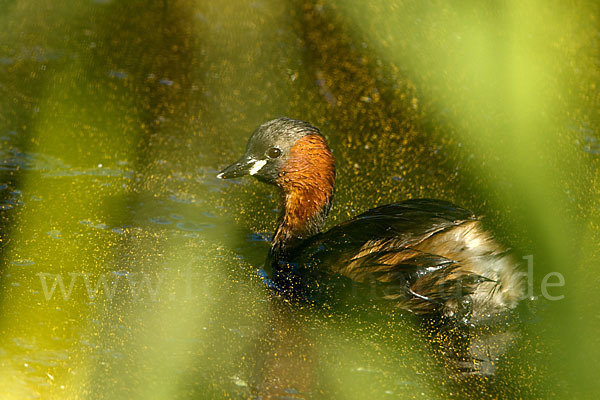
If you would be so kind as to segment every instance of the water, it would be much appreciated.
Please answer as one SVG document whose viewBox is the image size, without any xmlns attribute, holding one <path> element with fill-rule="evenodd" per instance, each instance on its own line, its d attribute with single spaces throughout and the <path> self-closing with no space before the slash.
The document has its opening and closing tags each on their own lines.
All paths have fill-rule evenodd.
<svg viewBox="0 0 600 400">
<path fill-rule="evenodd" d="M 295 4 L 272 1 L 236 2 L 145 2 L 80 1 L 62 5 L 49 2 L 4 2 L 0 21 L 0 392 L 2 399 L 41 399 L 342 398 L 502 398 L 589 397 L 598 387 L 590 364 L 600 356 L 597 281 L 593 273 L 599 253 L 597 67 L 597 5 L 593 2 L 566 11 L 560 2 L 475 4 L 469 10 L 439 2 L 373 2 L 368 5 L 351 1 Z M 252 130 L 265 120 L 282 115 L 309 120 L 324 131 L 336 156 L 338 179 L 330 226 L 376 205 L 414 197 L 446 198 L 485 215 L 484 225 L 515 251 L 526 273 L 531 261 L 531 294 L 510 317 L 490 326 L 454 331 L 435 328 L 412 317 L 360 304 L 347 309 L 291 304 L 273 295 L 259 274 L 278 213 L 277 193 L 254 180 L 216 180 L 218 170 L 239 157 Z M 498 359 L 483 365 L 480 376 L 458 374 L 455 353 L 465 352 Z"/>
</svg>

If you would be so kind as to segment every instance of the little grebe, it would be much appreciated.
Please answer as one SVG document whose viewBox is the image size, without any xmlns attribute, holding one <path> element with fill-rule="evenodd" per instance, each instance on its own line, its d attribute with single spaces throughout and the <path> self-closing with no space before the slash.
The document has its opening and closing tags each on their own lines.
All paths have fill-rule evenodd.
<svg viewBox="0 0 600 400">
<path fill-rule="evenodd" d="M 266 264 L 273 272 L 272 281 L 276 287 L 285 290 L 322 286 L 321 281 L 337 276 L 357 284 L 378 285 L 382 298 L 392 301 L 394 305 L 417 314 L 440 314 L 446 316 L 468 316 L 469 320 L 485 318 L 514 307 L 523 294 L 522 277 L 512 257 L 481 228 L 477 217 L 470 211 L 442 200 L 416 199 L 377 207 L 335 226 L 326 232 L 321 232 L 330 209 L 334 191 L 335 177 L 334 157 L 320 131 L 307 122 L 280 117 L 259 126 L 250 138 L 243 157 L 219 173 L 218 178 L 225 179 L 251 175 L 263 182 L 277 186 L 281 190 L 283 206 Z"/>
</svg>

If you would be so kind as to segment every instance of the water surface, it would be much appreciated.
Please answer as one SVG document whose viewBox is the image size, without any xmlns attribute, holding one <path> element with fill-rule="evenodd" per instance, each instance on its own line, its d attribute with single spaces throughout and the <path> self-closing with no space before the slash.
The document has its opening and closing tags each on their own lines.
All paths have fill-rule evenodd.
<svg viewBox="0 0 600 400">
<path fill-rule="evenodd" d="M 458 6 L 442 2 L 294 2 L 112 1 L 1 2 L 0 27 L 0 391 L 2 399 L 366 398 L 504 398 L 589 397 L 598 386 L 591 367 L 599 355 L 598 280 L 594 274 L 599 243 L 598 168 L 598 5 L 591 1 L 568 7 L 559 2 L 468 2 Z M 525 273 L 532 259 L 531 295 L 510 317 L 493 325 L 458 332 L 432 329 L 412 317 L 360 305 L 347 309 L 294 305 L 274 296 L 257 274 L 267 253 L 279 206 L 274 190 L 251 180 L 218 181 L 217 170 L 239 157 L 253 128 L 266 120 L 282 115 L 309 120 L 326 134 L 337 160 L 338 182 L 330 226 L 371 207 L 408 198 L 429 197 L 451 200 L 486 216 L 483 224 L 516 253 Z M 477 375 L 458 374 L 455 355 L 467 351 L 493 359 Z M 542 288 L 542 282 L 555 282 L 560 272 L 565 285 Z"/>
</svg>

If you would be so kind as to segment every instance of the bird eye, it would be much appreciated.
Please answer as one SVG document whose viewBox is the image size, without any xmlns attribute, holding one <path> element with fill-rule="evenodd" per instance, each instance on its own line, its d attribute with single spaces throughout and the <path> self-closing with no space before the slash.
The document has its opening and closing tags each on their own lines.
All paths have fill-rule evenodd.
<svg viewBox="0 0 600 400">
<path fill-rule="evenodd" d="M 276 147 L 271 147 L 267 152 L 267 156 L 270 158 L 275 159 L 273 158 L 278 158 L 281 154 L 282 153 L 280 149 Z"/>
</svg>

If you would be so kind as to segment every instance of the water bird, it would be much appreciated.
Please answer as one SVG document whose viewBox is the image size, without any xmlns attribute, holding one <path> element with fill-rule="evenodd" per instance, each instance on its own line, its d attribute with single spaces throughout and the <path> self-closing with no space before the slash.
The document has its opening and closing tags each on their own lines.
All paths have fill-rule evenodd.
<svg viewBox="0 0 600 400">
<path fill-rule="evenodd" d="M 332 204 L 336 174 L 333 154 L 319 129 L 307 122 L 288 118 L 278 118 L 260 125 L 251 136 L 241 158 L 221 171 L 217 176 L 222 179 L 236 178 L 249 175 L 278 188 L 281 194 L 282 207 L 265 265 L 271 269 L 270 284 L 285 293 L 309 298 L 333 282 L 377 287 L 377 295 L 386 303 L 415 314 L 466 318 L 470 321 L 483 320 L 513 308 L 523 296 L 523 276 L 510 252 L 496 241 L 482 227 L 479 219 L 473 212 L 444 200 L 428 199 L 415 199 L 379 206 L 323 231 Z"/>
</svg>

